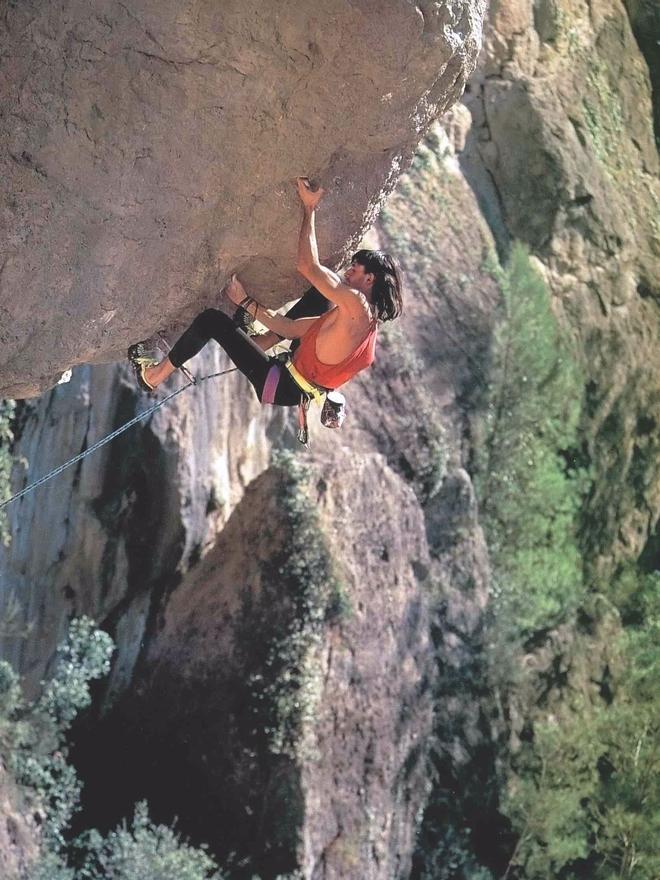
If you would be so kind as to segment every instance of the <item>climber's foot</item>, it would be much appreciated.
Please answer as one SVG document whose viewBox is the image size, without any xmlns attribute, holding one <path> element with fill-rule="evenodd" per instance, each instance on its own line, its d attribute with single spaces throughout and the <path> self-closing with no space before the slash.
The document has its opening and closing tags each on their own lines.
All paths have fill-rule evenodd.
<svg viewBox="0 0 660 880">
<path fill-rule="evenodd" d="M 154 388 L 170 377 L 174 373 L 176 369 L 169 359 L 166 357 L 163 361 L 144 365 L 143 377 L 146 383 Z M 187 374 L 194 385 L 195 380 Z"/>
<path fill-rule="evenodd" d="M 145 348 L 144 343 L 137 343 L 129 347 L 128 352 L 128 358 L 133 368 L 134 373 L 138 386 L 144 391 L 149 393 L 153 392 L 159 383 L 166 377 L 167 371 L 162 370 L 166 362 L 159 363 L 159 361 L 145 353 Z"/>
<path fill-rule="evenodd" d="M 158 339 L 157 344 L 159 349 L 167 356 L 171 350 L 171 346 L 167 337 L 164 331 L 157 331 L 156 335 Z M 178 367 L 180 371 L 192 385 L 197 385 L 197 379 L 184 364 Z"/>
<path fill-rule="evenodd" d="M 151 365 L 144 365 L 142 369 L 142 378 L 145 384 L 153 391 L 158 385 L 159 381 L 157 378 L 158 366 L 160 366 L 156 363 Z"/>
</svg>

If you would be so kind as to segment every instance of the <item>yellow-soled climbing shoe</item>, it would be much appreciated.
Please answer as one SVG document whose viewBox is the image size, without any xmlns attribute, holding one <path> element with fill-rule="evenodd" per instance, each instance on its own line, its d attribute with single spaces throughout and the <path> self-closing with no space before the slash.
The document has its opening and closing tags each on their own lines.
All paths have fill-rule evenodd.
<svg viewBox="0 0 660 880">
<path fill-rule="evenodd" d="M 151 393 L 155 392 L 155 387 L 148 382 L 145 376 L 145 371 L 149 367 L 158 365 L 159 361 L 144 354 L 144 348 L 143 343 L 137 343 L 129 347 L 127 354 L 129 362 L 131 363 L 135 375 L 136 381 L 141 390 Z"/>
</svg>

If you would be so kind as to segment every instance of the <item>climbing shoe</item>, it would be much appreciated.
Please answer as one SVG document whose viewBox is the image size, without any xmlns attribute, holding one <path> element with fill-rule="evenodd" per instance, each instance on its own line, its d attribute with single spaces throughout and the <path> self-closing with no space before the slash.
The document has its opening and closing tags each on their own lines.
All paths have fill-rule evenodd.
<svg viewBox="0 0 660 880">
<path fill-rule="evenodd" d="M 137 383 L 141 390 L 151 393 L 155 392 L 155 387 L 148 382 L 145 376 L 145 372 L 148 367 L 157 365 L 160 361 L 145 354 L 145 346 L 142 341 L 130 346 L 127 353 L 129 361 L 133 369 Z"/>
</svg>

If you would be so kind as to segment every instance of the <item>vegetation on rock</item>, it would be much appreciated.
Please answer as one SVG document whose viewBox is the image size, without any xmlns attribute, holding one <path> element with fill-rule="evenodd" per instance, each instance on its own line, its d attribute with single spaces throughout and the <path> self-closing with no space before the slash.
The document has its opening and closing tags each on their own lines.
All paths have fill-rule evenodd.
<svg viewBox="0 0 660 880">
<path fill-rule="evenodd" d="M 80 792 L 80 784 L 73 769 L 66 761 L 66 734 L 77 713 L 90 704 L 89 682 L 108 673 L 112 642 L 106 634 L 96 629 L 88 619 L 82 617 L 71 624 L 68 638 L 58 651 L 53 677 L 45 685 L 39 698 L 31 706 L 24 703 L 16 675 L 5 661 L 0 662 L 0 681 L 2 729 L 1 743 L 5 762 L 20 785 L 31 793 L 31 798 L 44 815 L 42 835 L 46 845 L 57 849 L 64 844 L 63 834 L 76 808 Z"/>
<path fill-rule="evenodd" d="M 548 289 L 522 245 L 514 245 L 507 268 L 493 268 L 503 294 L 503 314 L 495 335 L 492 374 L 486 411 L 475 431 L 476 486 L 493 565 L 493 602 L 499 625 L 513 628 L 518 636 L 526 636 L 541 628 L 556 624 L 573 613 L 584 595 L 576 519 L 589 481 L 589 473 L 578 464 L 578 430 L 584 382 L 559 331 L 551 310 Z"/>
<path fill-rule="evenodd" d="M 535 724 L 533 741 L 523 747 L 503 805 L 520 835 L 511 861 L 525 880 L 538 880 L 549 877 L 589 877 L 598 880 L 653 880 L 659 876 L 660 862 L 657 846 L 660 823 L 660 698 L 656 688 L 660 669 L 660 578 L 657 574 L 639 581 L 640 599 L 644 607 L 644 624 L 627 628 L 619 638 L 624 663 L 614 698 L 593 703 L 580 694 L 568 694 L 563 705 Z"/>
<path fill-rule="evenodd" d="M 254 702 L 257 727 L 268 735 L 270 752 L 295 758 L 300 745 L 305 722 L 313 716 L 319 689 L 317 665 L 313 660 L 316 648 L 321 645 L 323 632 L 327 623 L 351 611 L 337 576 L 336 566 L 320 528 L 317 513 L 306 489 L 306 471 L 293 454 L 282 452 L 274 458 L 281 477 L 279 504 L 287 537 L 277 557 L 269 562 L 264 573 L 268 582 L 279 581 L 276 596 L 286 596 L 293 605 L 285 619 L 277 623 L 270 602 L 267 612 L 273 624 L 265 644 L 265 661 L 250 679 Z"/>
<path fill-rule="evenodd" d="M 548 291 L 523 250 L 516 245 L 504 270 L 496 269 L 503 293 L 503 317 L 494 342 L 493 377 L 486 414 L 476 429 L 477 485 L 494 568 L 490 627 L 491 681 L 502 701 L 504 721 L 520 739 L 518 745 L 503 747 L 502 809 L 517 838 L 505 876 L 533 880 L 550 877 L 572 880 L 582 877 L 652 880 L 660 871 L 656 845 L 660 812 L 659 772 L 660 698 L 653 684 L 659 673 L 660 574 L 643 572 L 633 562 L 620 570 L 610 584 L 587 583 L 581 545 L 583 502 L 592 477 L 581 461 L 581 410 L 583 381 L 551 312 Z M 547 638 L 567 623 L 571 649 Z M 549 655 L 542 659 L 538 649 L 550 645 Z"/>
<path fill-rule="evenodd" d="M 44 683 L 41 695 L 32 704 L 25 701 L 16 675 L 8 663 L 0 660 L 0 758 L 16 781 L 22 802 L 18 806 L 41 817 L 41 853 L 38 862 L 31 867 L 27 880 L 187 880 L 222 880 L 215 864 L 205 851 L 188 846 L 171 828 L 155 825 L 149 820 L 146 803 L 137 804 L 131 828 L 124 825 L 104 837 L 95 830 L 86 832 L 74 841 L 67 841 L 65 836 L 72 816 L 78 808 L 81 786 L 74 767 L 67 761 L 67 732 L 78 713 L 91 704 L 90 682 L 107 674 L 113 649 L 112 640 L 87 618 L 78 618 L 71 623 L 67 638 L 58 650 L 52 678 Z"/>
</svg>

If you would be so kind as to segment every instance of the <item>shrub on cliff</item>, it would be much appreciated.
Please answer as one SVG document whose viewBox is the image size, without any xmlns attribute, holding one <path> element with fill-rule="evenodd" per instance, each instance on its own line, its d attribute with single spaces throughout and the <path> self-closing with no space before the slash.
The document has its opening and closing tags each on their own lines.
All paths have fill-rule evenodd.
<svg viewBox="0 0 660 880">
<path fill-rule="evenodd" d="M 133 821 L 130 826 L 124 823 L 105 837 L 94 830 L 83 835 L 72 845 L 73 854 L 83 861 L 77 869 L 68 867 L 59 853 L 46 852 L 30 873 L 29 880 L 224 880 L 212 859 L 204 850 L 188 845 L 168 826 L 154 824 L 149 818 L 147 804 L 142 801 L 136 805 Z"/>
<path fill-rule="evenodd" d="M 657 688 L 660 669 L 660 573 L 640 579 L 638 602 L 644 605 L 644 624 L 627 629 L 621 637 L 626 666 L 610 703 L 591 704 L 579 697 L 567 702 L 551 718 L 534 726 L 534 737 L 518 760 L 520 770 L 511 779 L 503 806 L 520 835 L 512 860 L 519 876 L 531 880 L 553 877 L 590 877 L 596 880 L 656 880 L 660 875 L 660 858 L 657 845 L 660 825 L 660 695 Z"/>
<path fill-rule="evenodd" d="M 71 623 L 67 638 L 58 650 L 51 679 L 44 684 L 40 697 L 32 703 L 25 702 L 16 674 L 6 662 L 0 660 L 0 759 L 17 782 L 25 810 L 38 814 L 41 819 L 41 857 L 24 880 L 222 880 L 214 863 L 204 850 L 187 846 L 170 827 L 154 824 L 148 819 L 146 804 L 137 804 L 132 827 L 122 826 L 104 838 L 95 830 L 68 844 L 64 836 L 74 812 L 78 809 L 81 784 L 74 769 L 67 761 L 67 733 L 76 715 L 91 703 L 90 682 L 108 674 L 113 641 L 87 618 L 78 618 Z M 67 854 L 79 865 L 74 869 L 67 865 Z"/>
<path fill-rule="evenodd" d="M 75 771 L 66 761 L 66 734 L 76 714 L 90 704 L 89 682 L 108 673 L 113 645 L 108 635 L 96 629 L 88 618 L 80 618 L 72 622 L 68 637 L 58 650 L 52 678 L 44 686 L 41 696 L 32 704 L 25 704 L 15 673 L 7 663 L 0 662 L 0 747 L 4 762 L 35 806 L 44 813 L 43 836 L 47 845 L 56 848 L 64 844 L 62 835 L 77 807 L 80 787 Z"/>
<path fill-rule="evenodd" d="M 493 565 L 494 603 L 499 622 L 510 621 L 517 633 L 525 635 L 557 622 L 577 607 L 582 597 L 582 570 L 576 535 L 576 521 L 588 477 L 582 468 L 567 466 L 577 442 L 583 381 L 560 334 L 550 306 L 550 296 L 542 277 L 534 268 L 523 245 L 514 245 L 507 267 L 493 270 L 502 290 L 503 313 L 493 342 L 493 368 L 485 414 L 476 422 L 476 485 Z"/>
<path fill-rule="evenodd" d="M 170 827 L 155 824 L 149 819 L 147 803 L 141 802 L 136 805 L 132 826 L 128 827 L 125 823 L 105 837 L 94 830 L 78 842 L 79 848 L 84 841 L 85 862 L 78 875 L 79 880 L 151 880 L 223 880 L 211 857 L 202 849 L 189 846 Z"/>
<path fill-rule="evenodd" d="M 274 456 L 274 465 L 279 471 L 278 505 L 285 531 L 280 551 L 264 568 L 264 590 L 272 590 L 272 604 L 279 604 L 280 613 L 275 614 L 270 603 L 266 603 L 266 617 L 263 621 L 263 656 L 258 656 L 250 644 L 250 659 L 246 659 L 246 669 L 252 662 L 257 668 L 249 677 L 253 700 L 253 721 L 260 740 L 262 733 L 268 734 L 268 752 L 296 758 L 306 723 L 314 716 L 320 688 L 319 670 L 314 658 L 326 626 L 350 613 L 350 606 L 338 576 L 337 568 L 320 525 L 317 511 L 307 491 L 308 473 L 292 453 L 280 452 Z M 253 607 L 244 626 L 253 629 L 255 611 Z"/>
</svg>

